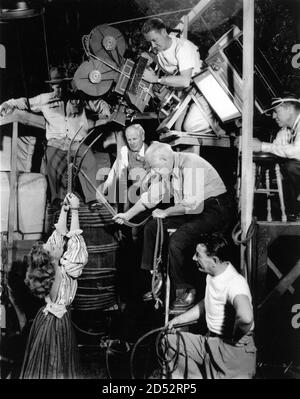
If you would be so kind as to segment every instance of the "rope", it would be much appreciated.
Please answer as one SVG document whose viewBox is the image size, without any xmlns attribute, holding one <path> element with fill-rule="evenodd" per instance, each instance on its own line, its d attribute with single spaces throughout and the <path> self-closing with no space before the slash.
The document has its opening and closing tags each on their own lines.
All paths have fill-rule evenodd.
<svg viewBox="0 0 300 399">
<path fill-rule="evenodd" d="M 161 218 L 157 218 L 157 229 L 155 246 L 153 262 L 153 270 L 151 288 L 153 297 L 155 301 L 155 309 L 158 309 L 163 303 L 159 297 L 160 289 L 159 284 L 162 280 L 162 270 L 158 270 L 162 268 L 162 249 L 164 236 L 163 231 L 163 222 Z M 158 288 L 156 287 L 158 283 Z"/>
<path fill-rule="evenodd" d="M 73 170 L 73 163 L 71 163 L 71 148 L 74 141 L 76 137 L 79 133 L 83 126 L 81 125 L 71 140 L 69 146 L 67 156 L 67 192 L 70 193 L 72 192 Z"/>
<path fill-rule="evenodd" d="M 248 229 L 246 236 L 244 240 L 243 240 L 238 237 L 241 237 L 242 233 L 240 221 L 237 222 L 232 231 L 232 236 L 233 242 L 237 245 L 241 245 L 239 244 L 245 245 L 251 240 L 255 232 L 256 224 L 256 218 L 253 218 L 251 223 Z"/>
<path fill-rule="evenodd" d="M 91 180 L 86 174 L 84 171 L 80 170 L 79 171 L 86 179 L 95 190 L 98 196 L 98 201 L 100 200 L 101 202 L 111 214 L 113 216 L 115 216 L 117 213 L 114 208 L 110 205 L 104 195 L 100 192 L 98 188 L 97 189 Z M 124 224 L 128 226 L 129 227 L 138 227 L 144 225 L 148 220 L 151 216 L 149 216 L 141 222 L 139 223 L 133 223 L 128 221 L 124 221 Z"/>
</svg>

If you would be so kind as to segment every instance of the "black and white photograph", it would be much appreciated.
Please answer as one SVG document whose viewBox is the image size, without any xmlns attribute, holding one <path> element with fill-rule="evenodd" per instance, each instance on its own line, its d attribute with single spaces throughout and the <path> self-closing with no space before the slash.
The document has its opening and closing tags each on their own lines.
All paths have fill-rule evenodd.
<svg viewBox="0 0 300 399">
<path fill-rule="evenodd" d="M 147 394 L 199 395 L 205 380 L 300 380 L 300 0 L 0 0 L 0 223 L 1 251 L 0 278 L 0 374 L 2 380 L 12 380 L 22 389 L 19 380 L 67 380 L 75 392 L 80 381 L 87 380 L 97 385 L 89 394 L 129 397 Z"/>
</svg>

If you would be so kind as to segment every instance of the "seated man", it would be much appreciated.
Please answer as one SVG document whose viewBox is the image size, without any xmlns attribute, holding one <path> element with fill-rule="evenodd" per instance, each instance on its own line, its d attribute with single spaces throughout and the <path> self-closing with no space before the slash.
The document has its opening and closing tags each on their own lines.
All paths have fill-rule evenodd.
<svg viewBox="0 0 300 399">
<path fill-rule="evenodd" d="M 287 211 L 288 220 L 293 221 L 300 219 L 300 99 L 295 94 L 289 93 L 285 93 L 282 97 L 273 99 L 271 108 L 267 112 L 272 110 L 272 116 L 281 128 L 277 134 L 275 140 L 271 143 L 262 142 L 257 139 L 253 139 L 253 152 L 268 152 L 286 159 L 286 161 L 281 165 L 281 169 L 284 179 L 283 185 Z"/>
<path fill-rule="evenodd" d="M 151 169 L 151 173 L 156 174 L 156 180 L 153 180 L 147 192 L 142 193 L 141 197 L 130 210 L 124 213 L 120 213 L 114 216 L 114 220 L 121 224 L 147 209 L 155 208 L 162 200 L 166 209 L 154 209 L 152 213 L 153 218 L 146 223 L 144 230 L 144 243 L 141 269 L 152 271 L 157 225 L 155 218 L 162 218 L 165 237 L 168 228 L 174 228 L 178 229 L 171 236 L 168 249 L 169 255 L 171 280 L 173 291 L 177 297 L 173 307 L 178 309 L 187 307 L 193 304 L 195 297 L 195 291 L 191 284 L 187 282 L 185 274 L 187 260 L 192 258 L 200 234 L 214 232 L 223 230 L 230 221 L 231 211 L 231 202 L 226 192 L 226 187 L 216 170 L 205 160 L 196 154 L 188 153 L 174 152 L 169 144 L 155 142 L 146 150 L 145 158 Z M 171 195 L 174 199 L 174 206 L 170 201 Z"/>
<path fill-rule="evenodd" d="M 190 87 L 192 78 L 200 72 L 202 68 L 202 61 L 197 46 L 187 39 L 174 37 L 170 36 L 167 32 L 164 22 L 158 18 L 152 18 L 145 22 L 142 30 L 145 40 L 151 43 L 151 48 L 155 60 L 163 74 L 161 77 L 151 69 L 146 69 L 142 78 L 151 83 L 157 84 L 173 90 L 182 90 Z M 199 112 L 199 108 L 194 102 L 184 110 L 176 122 L 175 129 L 190 132 L 205 130 L 211 127 L 218 133 L 224 133 L 213 114 L 211 109 L 207 102 L 199 92 L 197 96 L 204 113 Z"/>
<path fill-rule="evenodd" d="M 46 168 L 50 189 L 52 206 L 58 210 L 66 194 L 67 182 L 66 176 L 67 166 L 67 155 L 71 141 L 76 136 L 72 145 L 71 154 L 74 155 L 81 142 L 87 134 L 88 130 L 88 122 L 86 114 L 86 109 L 96 112 L 107 118 L 110 116 L 110 108 L 106 102 L 101 99 L 86 101 L 75 97 L 68 87 L 68 82 L 73 79 L 68 77 L 65 69 L 61 67 L 52 67 L 50 71 L 50 81 L 46 81 L 52 86 L 52 92 L 44 93 L 32 98 L 28 98 L 10 99 L 0 105 L 0 115 L 4 116 L 12 112 L 16 109 L 42 113 L 46 122 L 46 137 L 47 141 L 46 156 Z M 82 163 L 82 169 L 90 178 L 96 188 L 96 180 L 97 166 L 95 158 L 91 150 L 88 150 Z M 79 177 L 86 203 L 93 209 L 97 208 L 98 204 L 96 200 L 96 191 L 80 173 Z M 87 147 L 84 143 L 80 148 L 78 155 L 79 159 L 85 152 Z"/>
<path fill-rule="evenodd" d="M 178 337 L 174 334 L 167 334 L 165 346 L 167 359 L 174 359 L 174 351 L 178 356 L 177 364 L 171 361 L 172 378 L 203 378 L 214 379 L 251 378 L 255 375 L 256 361 L 256 350 L 253 338 L 253 332 L 254 326 L 251 294 L 246 279 L 236 271 L 230 262 L 226 261 L 226 255 L 227 243 L 220 233 L 201 236 L 201 243 L 197 245 L 196 252 L 193 258 L 197 263 L 199 271 L 207 274 L 205 294 L 204 299 L 189 310 L 172 319 L 167 326 L 171 333 L 177 325 L 188 323 L 195 321 L 205 314 L 208 331 L 207 335 L 198 335 L 186 332 L 181 332 L 185 345 L 181 341 L 178 349 L 176 343 Z"/>
<path fill-rule="evenodd" d="M 110 202 L 114 202 L 113 201 L 117 180 L 120 184 L 121 181 L 126 183 L 135 181 L 134 187 L 129 190 L 128 200 L 132 203 L 136 202 L 137 198 L 136 199 L 137 192 L 140 187 L 140 184 L 146 174 L 145 162 L 144 158 L 145 152 L 148 146 L 144 141 L 145 139 L 145 132 L 143 128 L 140 124 L 134 124 L 127 127 L 125 130 L 126 145 L 121 147 L 120 154 L 115 161 L 102 188 L 103 192 L 107 195 Z M 126 198 L 119 198 L 120 199 L 127 202 L 127 195 Z M 127 186 L 123 193 L 127 193 Z M 119 197 L 120 197 L 122 193 L 119 191 Z"/>
</svg>

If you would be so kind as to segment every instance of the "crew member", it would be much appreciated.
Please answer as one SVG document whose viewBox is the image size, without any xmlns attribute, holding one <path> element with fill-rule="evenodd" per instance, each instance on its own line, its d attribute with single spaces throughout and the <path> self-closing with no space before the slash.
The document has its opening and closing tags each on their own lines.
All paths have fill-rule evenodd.
<svg viewBox="0 0 300 399">
<path fill-rule="evenodd" d="M 187 89 L 191 84 L 191 79 L 201 71 L 202 67 L 202 63 L 198 49 L 192 42 L 186 39 L 170 36 L 167 32 L 164 22 L 158 18 L 154 18 L 147 20 L 142 29 L 142 32 L 147 42 L 151 43 L 151 48 L 163 75 L 156 74 L 151 68 L 146 69 L 142 78 L 150 83 L 154 83 L 175 89 Z M 203 113 L 200 112 L 198 106 L 194 102 L 184 110 L 176 122 L 175 129 L 192 132 L 204 130 L 212 127 L 216 132 L 220 133 L 224 132 L 220 127 L 218 122 L 212 113 L 212 111 L 204 97 L 198 93 L 197 97 L 202 106 Z"/>
<path fill-rule="evenodd" d="M 195 299 L 195 289 L 187 280 L 185 273 L 187 259 L 191 259 L 199 239 L 199 235 L 203 233 L 221 231 L 228 225 L 231 214 L 231 202 L 227 194 L 225 185 L 217 172 L 212 165 L 198 155 L 190 153 L 176 152 L 167 143 L 153 142 L 145 153 L 145 158 L 150 167 L 150 171 L 155 178 L 151 183 L 148 191 L 144 192 L 134 206 L 124 213 L 120 213 L 114 216 L 114 220 L 121 224 L 149 208 L 154 208 L 163 201 L 165 209 L 155 208 L 152 213 L 153 218 L 146 223 L 144 230 L 144 245 L 141 269 L 152 270 L 157 226 L 156 218 L 162 218 L 164 230 L 166 237 L 168 228 L 177 228 L 176 232 L 172 234 L 169 244 L 170 273 L 173 289 L 176 293 L 176 299 L 173 308 L 185 308 L 192 305 Z M 174 204 L 172 206 L 171 198 L 172 196 Z"/>
<path fill-rule="evenodd" d="M 114 195 L 117 179 L 120 183 L 125 181 L 126 187 L 128 182 L 134 182 L 128 193 L 128 200 L 132 203 L 136 202 L 141 183 L 146 174 L 146 169 L 144 155 L 145 157 L 145 152 L 148 146 L 145 142 L 145 132 L 143 128 L 140 124 L 134 124 L 127 127 L 125 130 L 126 145 L 121 147 L 120 154 L 115 161 L 102 188 L 103 192 L 107 194 L 109 201 Z M 127 202 L 127 198 L 121 198 L 126 202 Z M 127 193 L 127 187 L 126 188 L 123 193 Z M 119 192 L 119 197 L 121 196 L 121 192 Z"/>
<path fill-rule="evenodd" d="M 234 378 L 247 379 L 254 377 L 256 365 L 256 349 L 253 339 L 253 331 L 254 327 L 252 301 L 250 290 L 245 278 L 237 272 L 231 263 L 227 261 L 227 242 L 221 234 L 212 234 L 200 237 L 201 243 L 197 245 L 196 252 L 193 258 L 197 263 L 199 271 L 207 274 L 206 281 L 205 298 L 192 308 L 171 320 L 168 325 L 169 332 L 174 332 L 174 328 L 178 325 L 193 322 L 205 315 L 208 332 L 205 336 L 181 331 L 185 346 L 180 339 L 178 348 L 176 334 L 168 334 L 164 347 L 172 371 L 172 379 L 186 378 L 230 379 Z M 173 364 L 177 353 L 177 365 Z"/>
<path fill-rule="evenodd" d="M 272 111 L 272 116 L 275 120 L 281 129 L 279 131 L 275 139 L 272 143 L 262 142 L 256 138 L 253 139 L 253 152 L 268 152 L 286 159 L 281 165 L 281 169 L 284 179 L 284 195 L 286 204 L 288 220 L 293 221 L 300 219 L 300 99 L 293 93 L 286 92 L 282 97 L 274 98 L 272 102 L 272 106 L 266 113 Z"/>
<path fill-rule="evenodd" d="M 46 137 L 47 141 L 46 156 L 46 168 L 51 194 L 51 200 L 52 204 L 55 209 L 60 209 L 61 203 L 65 196 L 67 183 L 66 179 L 67 161 L 67 154 L 72 139 L 79 130 L 72 146 L 72 154 L 74 155 L 82 139 L 87 135 L 88 129 L 88 122 L 86 114 L 86 109 L 96 112 L 103 117 L 108 119 L 110 115 L 110 109 L 107 103 L 101 99 L 85 101 L 79 98 L 73 98 L 73 95 L 68 88 L 68 83 L 72 78 L 67 77 L 66 70 L 62 67 L 57 66 L 50 69 L 50 80 L 46 81 L 51 85 L 53 91 L 48 93 L 44 93 L 32 98 L 28 98 L 11 99 L 3 103 L 0 107 L 0 115 L 3 116 L 12 112 L 16 109 L 25 110 L 43 114 L 46 122 Z M 96 180 L 97 166 L 96 161 L 91 150 L 89 150 L 84 157 L 81 168 L 90 178 L 96 188 Z M 96 191 L 83 176 L 79 174 L 80 183 L 85 197 L 85 201 L 93 209 L 97 208 L 98 204 L 96 200 Z M 87 146 L 82 144 L 78 153 L 78 164 L 82 155 L 86 152 Z"/>
</svg>

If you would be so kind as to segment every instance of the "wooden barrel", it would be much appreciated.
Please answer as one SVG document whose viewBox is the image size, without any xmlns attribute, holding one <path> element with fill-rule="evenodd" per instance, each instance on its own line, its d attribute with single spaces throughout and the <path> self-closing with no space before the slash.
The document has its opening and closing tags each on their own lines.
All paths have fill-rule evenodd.
<svg viewBox="0 0 300 399">
<path fill-rule="evenodd" d="M 78 287 L 76 295 L 73 302 L 74 309 L 88 311 L 113 309 L 117 307 L 116 276 L 117 269 L 116 269 L 119 244 L 117 237 L 118 231 L 118 227 L 112 220 L 112 216 L 103 205 L 100 210 L 92 213 L 85 204 L 81 204 L 79 212 L 80 227 L 84 231 L 82 233 L 86 243 L 89 257 L 88 262 L 78 280 Z"/>
<path fill-rule="evenodd" d="M 88 256 L 88 262 L 85 266 L 81 275 L 78 279 L 78 288 L 72 306 L 77 311 L 89 311 L 110 310 L 118 308 L 118 297 L 116 287 L 117 261 L 119 246 L 118 235 L 118 226 L 112 220 L 112 216 L 106 208 L 102 205 L 100 210 L 92 212 L 85 204 L 81 202 L 79 212 L 80 227 L 87 246 Z M 54 220 L 57 220 L 59 214 L 55 214 Z M 70 224 L 70 216 L 69 214 L 68 225 Z M 51 220 L 51 206 L 50 208 L 50 218 Z"/>
</svg>

